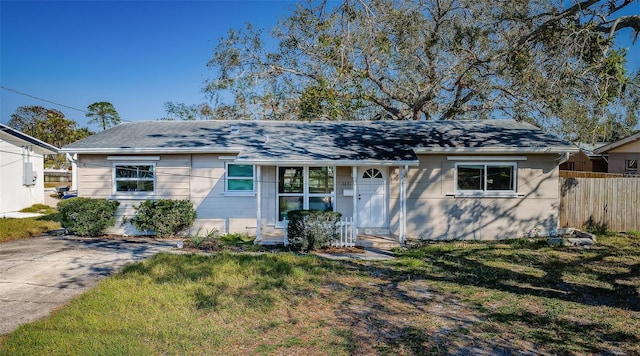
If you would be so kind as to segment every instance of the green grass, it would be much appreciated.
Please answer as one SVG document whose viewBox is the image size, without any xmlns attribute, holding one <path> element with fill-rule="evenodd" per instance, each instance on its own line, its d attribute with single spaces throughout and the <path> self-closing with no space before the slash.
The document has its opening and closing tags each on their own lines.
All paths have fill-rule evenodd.
<svg viewBox="0 0 640 356">
<path fill-rule="evenodd" d="M 491 243 L 437 243 L 400 253 L 399 260 L 384 262 L 349 261 L 339 262 L 289 253 L 242 254 L 220 253 L 212 256 L 163 254 L 129 266 L 42 321 L 27 325 L 0 339 L 0 354 L 299 354 L 459 354 L 463 353 L 602 354 L 640 354 L 640 240 L 631 236 L 602 237 L 594 248 L 587 250 L 547 246 L 544 240 L 522 240 Z"/>
<path fill-rule="evenodd" d="M 40 235 L 48 231 L 53 230 L 60 229 L 61 225 L 57 220 L 57 212 L 55 209 L 43 204 L 36 204 L 28 208 L 22 209 L 21 212 L 29 212 L 45 214 L 43 216 L 31 218 L 0 218 L 0 242 L 3 242 L 18 239 L 31 237 Z"/>
</svg>

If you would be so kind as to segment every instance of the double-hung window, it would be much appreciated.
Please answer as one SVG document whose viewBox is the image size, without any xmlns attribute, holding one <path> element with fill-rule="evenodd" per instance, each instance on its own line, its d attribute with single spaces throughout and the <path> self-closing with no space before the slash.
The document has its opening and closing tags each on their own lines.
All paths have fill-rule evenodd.
<svg viewBox="0 0 640 356">
<path fill-rule="evenodd" d="M 517 190 L 516 185 L 516 179 L 517 165 L 514 163 L 456 163 L 456 193 L 464 195 L 468 193 L 473 194 L 487 195 L 494 194 L 515 194 Z"/>
<path fill-rule="evenodd" d="M 301 167 L 278 167 L 278 220 L 281 221 L 286 217 L 288 212 L 293 210 L 308 209 L 314 210 L 333 211 L 335 198 L 335 167 Z"/>
<path fill-rule="evenodd" d="M 255 168 L 253 165 L 228 163 L 226 168 L 226 192 L 254 192 L 255 178 Z"/>
<path fill-rule="evenodd" d="M 155 189 L 156 176 L 155 171 L 155 164 L 153 163 L 134 164 L 130 163 L 119 163 L 113 165 L 114 185 L 114 193 L 153 193 Z"/>
</svg>

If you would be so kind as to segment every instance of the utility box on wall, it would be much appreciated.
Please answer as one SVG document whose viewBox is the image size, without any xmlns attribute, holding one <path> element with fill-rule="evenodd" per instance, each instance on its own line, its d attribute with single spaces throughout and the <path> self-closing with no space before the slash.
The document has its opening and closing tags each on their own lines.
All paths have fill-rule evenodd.
<svg viewBox="0 0 640 356">
<path fill-rule="evenodd" d="M 23 185 L 28 186 L 32 186 L 36 184 L 37 180 L 37 172 L 35 172 L 33 168 L 33 164 L 29 162 L 23 164 Z"/>
</svg>

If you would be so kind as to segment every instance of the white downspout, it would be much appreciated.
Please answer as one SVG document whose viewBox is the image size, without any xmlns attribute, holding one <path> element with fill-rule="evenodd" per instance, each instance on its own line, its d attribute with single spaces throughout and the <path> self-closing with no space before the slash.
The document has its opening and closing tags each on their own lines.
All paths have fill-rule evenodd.
<svg viewBox="0 0 640 356">
<path fill-rule="evenodd" d="M 401 242 L 404 243 L 406 242 L 407 217 L 407 210 L 406 206 L 407 198 L 407 185 L 408 165 L 405 165 L 402 170 L 401 179 L 401 195 L 402 193 L 401 202 L 402 215 L 401 226 Z"/>
<path fill-rule="evenodd" d="M 403 244 L 405 237 L 405 212 L 404 208 L 405 194 L 405 167 L 400 167 L 400 192 L 399 200 L 400 204 L 399 211 L 400 209 L 399 225 L 400 223 L 399 230 L 399 242 Z"/>
<path fill-rule="evenodd" d="M 261 175 L 261 166 L 257 164 L 256 169 L 256 204 L 257 202 L 256 216 L 257 220 L 256 225 L 256 238 L 253 244 L 259 244 L 261 241 L 261 231 L 262 227 L 261 218 L 261 191 L 262 183 L 261 185 L 262 180 Z"/>
<path fill-rule="evenodd" d="M 357 167 L 352 165 L 352 178 L 353 192 L 352 203 L 353 207 L 352 234 L 354 240 L 357 239 L 358 214 L 358 210 L 357 209 L 358 205 L 357 203 L 358 199 L 357 176 L 358 176 L 357 171 Z"/>
</svg>

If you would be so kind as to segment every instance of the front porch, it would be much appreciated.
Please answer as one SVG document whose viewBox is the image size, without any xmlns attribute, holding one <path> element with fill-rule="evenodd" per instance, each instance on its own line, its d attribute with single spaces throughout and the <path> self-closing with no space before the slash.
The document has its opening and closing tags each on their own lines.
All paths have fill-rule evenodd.
<svg viewBox="0 0 640 356">
<path fill-rule="evenodd" d="M 264 164 L 255 166 L 256 189 L 256 244 L 269 245 L 288 244 L 286 224 L 287 212 L 294 210 L 333 210 L 343 214 L 343 219 L 340 223 L 340 237 L 331 245 L 339 247 L 364 247 L 386 249 L 402 246 L 406 236 L 406 197 L 408 164 L 387 163 L 376 165 L 372 162 L 362 166 L 322 166 L 268 165 Z M 261 183 L 265 181 L 270 183 L 275 181 L 275 185 Z M 391 229 L 391 222 L 394 218 L 396 222 Z"/>
</svg>

